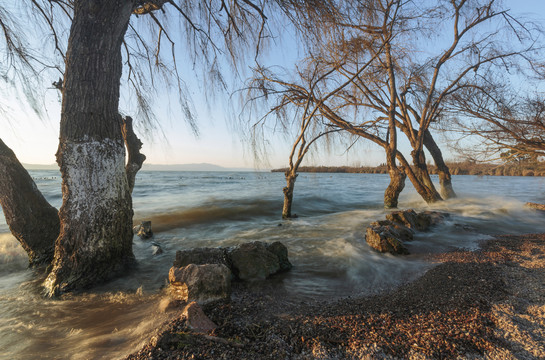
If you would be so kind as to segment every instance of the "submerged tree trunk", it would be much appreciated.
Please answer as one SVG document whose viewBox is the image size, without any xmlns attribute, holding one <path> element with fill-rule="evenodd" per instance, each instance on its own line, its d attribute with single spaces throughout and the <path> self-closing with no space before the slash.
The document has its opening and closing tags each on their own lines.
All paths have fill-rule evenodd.
<svg viewBox="0 0 545 360">
<path fill-rule="evenodd" d="M 424 153 L 422 149 L 414 149 L 411 153 L 413 161 L 414 167 L 414 173 L 419 182 L 422 184 L 425 189 L 425 196 L 422 196 L 427 203 L 431 203 L 442 200 L 441 195 L 437 191 L 432 181 L 427 168 L 425 157 Z"/>
<path fill-rule="evenodd" d="M 403 155 L 399 151 L 396 153 L 396 157 L 404 168 L 406 174 L 409 179 L 413 185 L 418 194 L 429 204 L 442 200 L 442 199 L 438 192 L 434 189 L 430 189 L 422 183 L 412 167 L 410 165 Z"/>
<path fill-rule="evenodd" d="M 390 182 L 384 194 L 384 207 L 387 209 L 394 208 L 398 208 L 398 200 L 400 194 L 404 188 L 405 184 L 406 174 L 396 166 L 392 168 L 388 163 L 388 171 L 390 178 Z"/>
<path fill-rule="evenodd" d="M 30 266 L 49 264 L 53 258 L 55 240 L 58 236 L 60 227 L 59 222 L 58 211 L 47 202 L 28 173 L 23 167 L 11 149 L 0 139 L 0 202 L 9 228 L 28 254 Z"/>
<path fill-rule="evenodd" d="M 284 201 L 282 215 L 282 219 L 289 219 L 296 216 L 295 214 L 291 215 L 294 187 L 297 176 L 298 175 L 288 170 L 285 174 L 286 181 L 287 185 L 283 189 L 284 197 Z"/>
<path fill-rule="evenodd" d="M 440 183 L 440 193 L 443 199 L 447 200 L 448 199 L 457 197 L 453 189 L 450 171 L 443 158 L 442 153 L 440 149 L 431 135 L 431 133 L 427 130 L 424 134 L 424 144 L 430 153 L 433 158 L 436 165 Z"/>
<path fill-rule="evenodd" d="M 63 205 L 60 210 L 61 231 L 56 241 L 53 267 L 44 285 L 48 294 L 53 295 L 69 290 L 85 288 L 110 278 L 134 262 L 132 247 L 132 201 L 125 169 L 125 151 L 118 110 L 120 83 L 122 68 L 121 46 L 128 24 L 132 9 L 133 1 L 125 0 L 114 1 L 106 0 L 77 0 L 74 4 L 74 13 L 70 34 L 66 62 L 61 119 L 60 142 L 57 157 L 62 176 Z"/>
</svg>

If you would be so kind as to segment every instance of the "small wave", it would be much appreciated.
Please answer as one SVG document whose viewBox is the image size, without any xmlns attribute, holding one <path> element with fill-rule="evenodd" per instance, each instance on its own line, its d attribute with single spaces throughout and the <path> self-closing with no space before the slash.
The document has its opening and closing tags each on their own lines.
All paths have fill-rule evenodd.
<svg viewBox="0 0 545 360">
<path fill-rule="evenodd" d="M 213 204 L 200 206 L 192 208 L 175 210 L 165 213 L 153 214 L 141 217 L 152 221 L 153 229 L 156 232 L 160 232 L 193 225 L 200 224 L 212 223 L 220 221 L 241 221 L 257 217 L 269 216 L 280 210 L 282 205 L 271 201 L 252 201 L 233 203 L 232 201 L 215 201 Z"/>
<path fill-rule="evenodd" d="M 10 233 L 5 233 L 0 235 L 0 271 L 5 270 L 20 270 L 26 268 L 28 265 L 28 258 L 26 253 L 22 247 L 16 239 Z"/>
</svg>

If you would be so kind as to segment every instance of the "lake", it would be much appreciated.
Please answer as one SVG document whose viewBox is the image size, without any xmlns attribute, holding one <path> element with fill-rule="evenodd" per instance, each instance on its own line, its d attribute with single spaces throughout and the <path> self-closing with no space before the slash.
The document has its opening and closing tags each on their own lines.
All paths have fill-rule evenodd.
<svg viewBox="0 0 545 360">
<path fill-rule="evenodd" d="M 417 277 L 433 265 L 424 260 L 427 253 L 459 248 L 476 249 L 480 241 L 496 234 L 545 232 L 545 218 L 540 213 L 523 208 L 526 201 L 545 203 L 545 177 L 501 177 L 453 176 L 453 184 L 459 198 L 427 206 L 408 183 L 400 198 L 400 208 L 447 211 L 452 215 L 441 225 L 426 233 L 417 234 L 408 247 L 412 255 L 400 257 L 375 253 L 365 243 L 365 228 L 371 222 L 384 218 L 386 212 L 382 206 L 382 198 L 389 176 L 376 174 L 300 174 L 296 183 L 293 210 L 300 217 L 291 221 L 281 221 L 284 179 L 281 173 L 257 172 L 143 172 L 138 173 L 133 196 L 136 223 L 142 220 L 151 220 L 155 235 L 152 240 L 134 239 L 134 252 L 138 262 L 137 270 L 126 276 L 82 294 L 68 294 L 60 300 L 45 299 L 42 295 L 40 284 L 45 275 L 28 268 L 26 254 L 11 235 L 1 212 L 0 221 L 0 359 L 51 358 L 87 359 L 92 358 L 118 358 L 136 350 L 169 315 L 158 313 L 158 306 L 176 250 L 205 246 L 228 246 L 256 240 L 269 242 L 281 241 L 288 247 L 290 259 L 294 266 L 291 272 L 270 280 L 296 300 L 325 300 L 340 297 L 376 293 Z M 60 174 L 56 171 L 30 171 L 33 177 L 46 198 L 57 208 L 61 205 Z M 151 240 L 161 245 L 164 253 L 154 256 Z"/>
</svg>

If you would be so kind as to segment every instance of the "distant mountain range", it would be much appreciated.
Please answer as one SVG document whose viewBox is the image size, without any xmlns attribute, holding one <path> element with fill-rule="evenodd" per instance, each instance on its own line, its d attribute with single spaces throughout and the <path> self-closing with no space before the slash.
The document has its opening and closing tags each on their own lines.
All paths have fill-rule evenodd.
<svg viewBox="0 0 545 360">
<path fill-rule="evenodd" d="M 251 168 L 228 168 L 217 165 L 206 163 L 180 164 L 165 165 L 161 164 L 148 164 L 144 163 L 142 170 L 153 171 L 255 171 Z M 41 165 L 43 164 L 23 164 L 24 167 L 29 170 L 58 170 L 58 164 Z"/>
</svg>

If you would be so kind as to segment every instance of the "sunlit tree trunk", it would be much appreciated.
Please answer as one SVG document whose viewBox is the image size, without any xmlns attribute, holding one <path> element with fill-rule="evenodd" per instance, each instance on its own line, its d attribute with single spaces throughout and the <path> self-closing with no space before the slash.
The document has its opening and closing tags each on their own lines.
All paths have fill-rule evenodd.
<svg viewBox="0 0 545 360">
<path fill-rule="evenodd" d="M 55 252 L 52 269 L 44 284 L 48 294 L 53 295 L 69 290 L 87 287 L 110 278 L 134 262 L 132 250 L 132 201 L 125 169 L 125 151 L 121 127 L 121 118 L 118 113 L 120 82 L 122 71 L 121 45 L 132 12 L 133 1 L 123 0 L 75 0 L 74 5 L 74 15 L 69 38 L 63 92 L 59 149 L 57 153 L 57 159 L 62 175 L 63 204 L 59 213 L 61 224 L 60 234 L 55 243 Z"/>
<path fill-rule="evenodd" d="M 439 178 L 440 184 L 440 193 L 443 199 L 447 200 L 448 199 L 457 197 L 452 185 L 452 180 L 449 168 L 444 161 L 441 150 L 440 149 L 431 135 L 431 133 L 427 130 L 424 134 L 424 144 L 434 160 Z"/>
<path fill-rule="evenodd" d="M 282 213 L 282 218 L 287 219 L 292 218 L 292 205 L 295 182 L 298 175 L 293 171 L 288 170 L 285 174 L 286 182 L 286 187 L 283 188 L 284 198 L 283 208 Z"/>
<path fill-rule="evenodd" d="M 433 183 L 429 174 L 424 153 L 423 148 L 418 148 L 411 151 L 411 155 L 413 160 L 414 170 L 415 175 L 419 182 L 424 186 L 425 190 L 425 194 L 423 197 L 427 203 L 431 203 L 442 200 L 441 195 L 437 191 Z"/>
<path fill-rule="evenodd" d="M 384 194 L 384 208 L 397 208 L 399 196 L 405 185 L 405 179 L 406 175 L 396 166 L 397 139 L 396 116 L 396 111 L 397 101 L 395 75 L 390 46 L 389 42 L 387 42 L 385 47 L 386 63 L 389 75 L 388 83 L 390 95 L 390 103 L 388 111 L 388 128 L 387 143 L 385 147 L 388 171 L 390 178 L 390 182 Z"/>
<path fill-rule="evenodd" d="M 391 208 L 397 208 L 399 196 L 404 188 L 405 184 L 406 174 L 396 166 L 391 166 L 388 161 L 387 167 L 390 178 L 390 182 L 384 194 L 384 207 L 388 209 Z"/>
<path fill-rule="evenodd" d="M 30 266 L 49 264 L 53 258 L 55 240 L 59 234 L 59 222 L 58 211 L 47 202 L 28 173 L 23 167 L 11 149 L 0 139 L 0 203 L 10 230 L 27 252 Z"/>
</svg>

